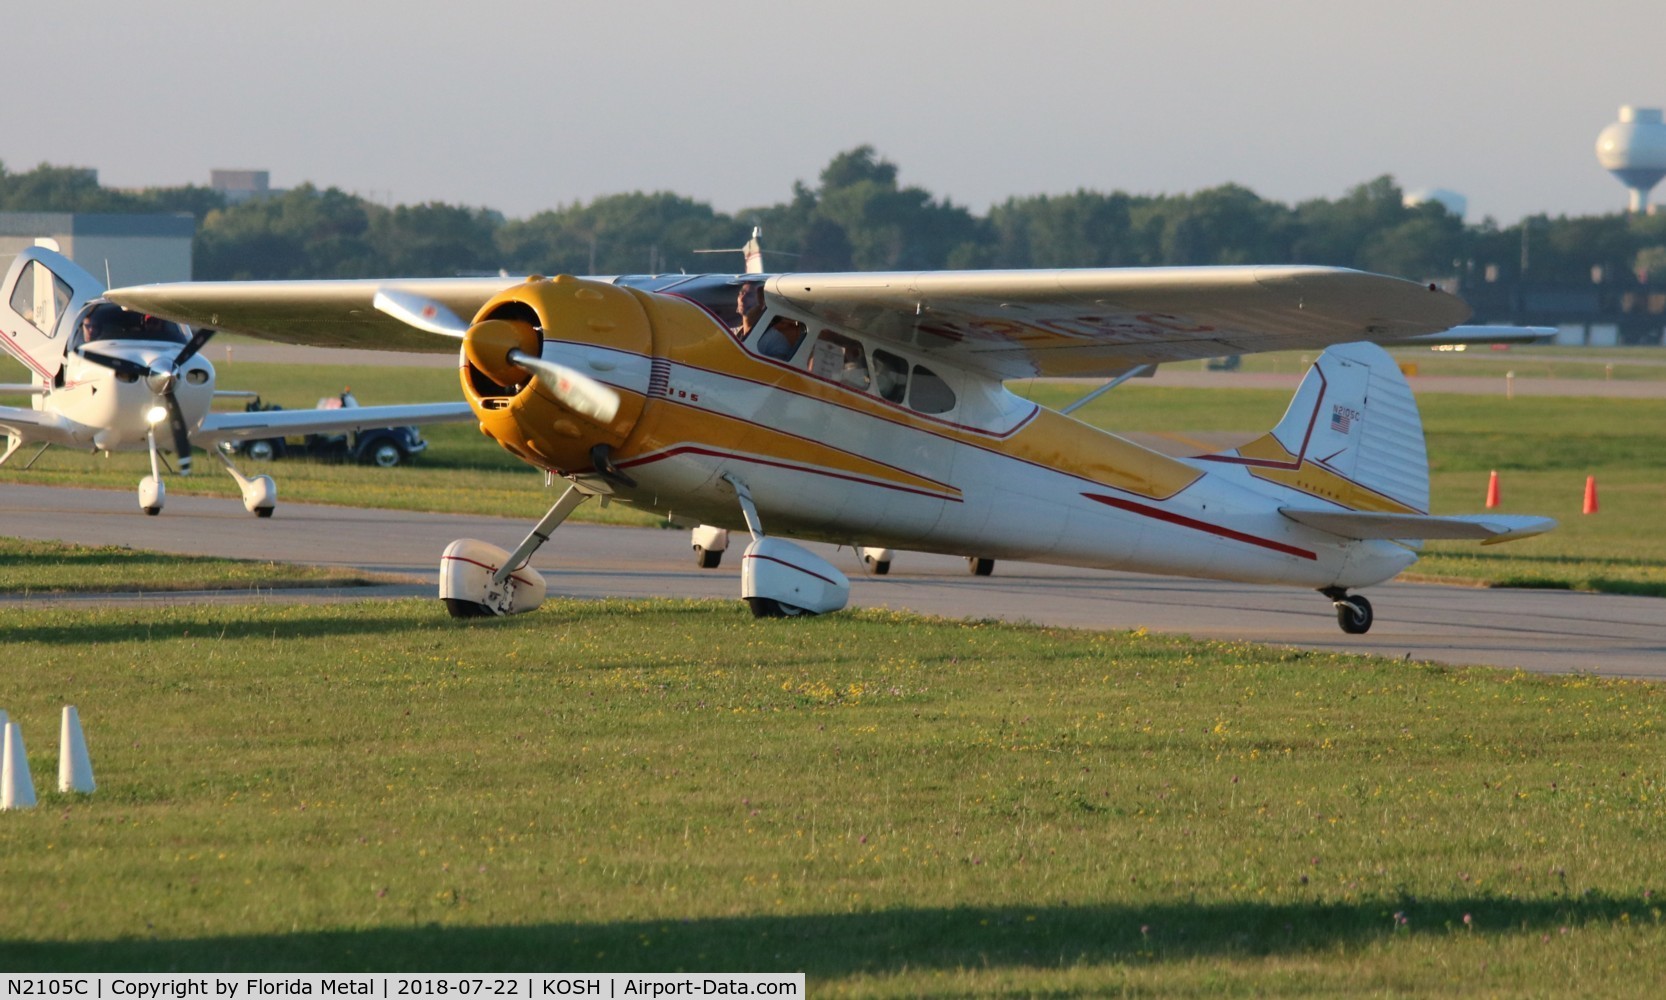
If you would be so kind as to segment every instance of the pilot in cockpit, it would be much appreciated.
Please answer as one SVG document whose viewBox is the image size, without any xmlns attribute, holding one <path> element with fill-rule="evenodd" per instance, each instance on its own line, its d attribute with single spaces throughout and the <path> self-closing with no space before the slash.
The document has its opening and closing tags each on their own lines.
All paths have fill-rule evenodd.
<svg viewBox="0 0 1666 1000">
<path fill-rule="evenodd" d="M 756 282 L 744 282 L 737 291 L 736 307 L 740 323 L 733 330 L 737 337 L 744 340 L 752 331 L 765 309 L 763 292 L 761 284 Z"/>
</svg>

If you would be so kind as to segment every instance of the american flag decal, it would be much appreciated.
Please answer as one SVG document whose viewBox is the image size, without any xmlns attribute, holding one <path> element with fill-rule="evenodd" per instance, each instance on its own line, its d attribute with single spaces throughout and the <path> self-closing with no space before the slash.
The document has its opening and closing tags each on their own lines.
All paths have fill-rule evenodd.
<svg viewBox="0 0 1666 1000">
<path fill-rule="evenodd" d="M 651 363 L 651 368 L 648 392 L 649 397 L 669 395 L 670 362 L 662 358 L 654 358 Z"/>
<path fill-rule="evenodd" d="M 1352 422 L 1358 418 L 1360 414 L 1350 408 L 1337 404 L 1333 408 L 1330 424 L 1332 430 L 1344 434 L 1349 433 Z"/>
</svg>

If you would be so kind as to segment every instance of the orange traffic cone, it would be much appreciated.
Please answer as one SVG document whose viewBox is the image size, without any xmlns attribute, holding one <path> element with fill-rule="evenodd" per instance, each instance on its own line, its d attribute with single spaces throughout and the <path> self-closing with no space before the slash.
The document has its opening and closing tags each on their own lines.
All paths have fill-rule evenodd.
<svg viewBox="0 0 1666 1000">
<path fill-rule="evenodd" d="M 1598 512 L 1598 503 L 1596 482 L 1594 476 L 1588 476 L 1586 481 L 1582 514 L 1592 514 Z"/>
<path fill-rule="evenodd" d="M 1491 509 L 1498 507 L 1500 502 L 1500 494 L 1498 472 L 1492 471 L 1489 477 L 1485 504 L 1486 508 Z"/>
</svg>

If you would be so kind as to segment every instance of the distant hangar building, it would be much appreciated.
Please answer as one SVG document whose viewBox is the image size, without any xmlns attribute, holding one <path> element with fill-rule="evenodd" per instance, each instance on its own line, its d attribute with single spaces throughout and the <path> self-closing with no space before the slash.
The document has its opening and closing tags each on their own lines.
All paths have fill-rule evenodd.
<svg viewBox="0 0 1666 1000">
<path fill-rule="evenodd" d="M 0 255 L 8 258 L 1 266 L 10 267 L 10 258 L 42 239 L 52 240 L 60 251 L 101 279 L 107 279 L 112 286 L 192 280 L 192 246 L 197 222 L 191 214 L 110 214 L 31 212 L 0 212 Z"/>
</svg>

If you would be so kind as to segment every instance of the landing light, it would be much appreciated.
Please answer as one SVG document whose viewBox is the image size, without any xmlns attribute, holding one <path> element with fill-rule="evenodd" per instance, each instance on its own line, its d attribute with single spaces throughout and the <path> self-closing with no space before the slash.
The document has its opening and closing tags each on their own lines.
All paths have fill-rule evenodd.
<svg viewBox="0 0 1666 1000">
<path fill-rule="evenodd" d="M 144 417 L 147 423 L 154 426 L 163 422 L 168 419 L 168 412 L 165 406 L 155 405 L 145 412 Z"/>
</svg>

